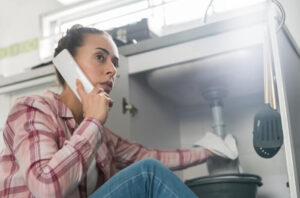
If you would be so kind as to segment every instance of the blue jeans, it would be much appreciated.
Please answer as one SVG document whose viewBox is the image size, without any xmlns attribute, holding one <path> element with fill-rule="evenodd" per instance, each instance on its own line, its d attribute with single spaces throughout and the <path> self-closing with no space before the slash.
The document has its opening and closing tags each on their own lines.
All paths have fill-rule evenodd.
<svg viewBox="0 0 300 198">
<path fill-rule="evenodd" d="M 108 181 L 92 194 L 89 198 L 198 198 L 180 179 L 167 168 L 157 160 L 153 159 L 146 159 L 138 162 L 122 170 L 112 177 Z"/>
</svg>

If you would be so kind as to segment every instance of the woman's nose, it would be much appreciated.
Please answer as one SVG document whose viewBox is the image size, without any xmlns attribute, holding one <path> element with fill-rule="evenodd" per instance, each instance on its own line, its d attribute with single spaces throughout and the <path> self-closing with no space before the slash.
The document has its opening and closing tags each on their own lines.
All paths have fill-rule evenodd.
<svg viewBox="0 0 300 198">
<path fill-rule="evenodd" d="M 116 69 L 116 68 L 112 62 L 110 60 L 109 66 L 108 64 L 106 74 L 109 75 L 114 76 L 115 75 L 117 70 Z"/>
</svg>

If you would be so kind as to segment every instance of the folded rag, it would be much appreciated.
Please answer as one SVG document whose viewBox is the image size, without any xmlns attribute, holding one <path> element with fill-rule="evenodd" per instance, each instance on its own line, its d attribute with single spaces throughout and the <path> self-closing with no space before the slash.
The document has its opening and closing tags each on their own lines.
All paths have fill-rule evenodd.
<svg viewBox="0 0 300 198">
<path fill-rule="evenodd" d="M 223 141 L 223 139 L 222 138 L 211 132 L 207 132 L 204 137 L 197 141 L 194 145 L 195 146 L 199 146 L 205 148 L 209 150 L 215 154 L 222 157 L 227 158 L 234 160 L 234 159 L 238 158 L 238 152 L 235 138 L 230 134 L 227 134 Z"/>
</svg>

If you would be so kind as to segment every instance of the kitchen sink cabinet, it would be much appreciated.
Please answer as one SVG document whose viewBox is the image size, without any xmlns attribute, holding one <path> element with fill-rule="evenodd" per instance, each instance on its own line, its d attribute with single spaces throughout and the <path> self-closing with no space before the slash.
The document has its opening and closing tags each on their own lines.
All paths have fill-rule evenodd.
<svg viewBox="0 0 300 198">
<path fill-rule="evenodd" d="M 261 158 L 255 153 L 252 143 L 253 118 L 255 114 L 263 105 L 264 97 L 263 74 L 263 47 L 264 29 L 266 22 L 263 12 L 257 14 L 214 23 L 190 30 L 159 38 L 143 41 L 136 44 L 120 47 L 120 66 L 116 83 L 111 95 L 115 105 L 110 112 L 107 127 L 124 137 L 150 147 L 167 149 L 184 148 L 191 148 L 193 143 L 203 136 L 206 131 L 211 131 L 212 119 L 208 101 L 202 95 L 205 90 L 211 88 L 224 88 L 227 93 L 224 97 L 224 120 L 226 124 L 226 132 L 231 133 L 236 137 L 240 154 L 239 161 L 244 172 L 261 175 L 263 184 L 258 190 L 258 198 L 281 198 L 286 197 L 295 198 L 299 197 L 300 159 L 300 114 L 300 77 L 300 65 L 299 50 L 285 27 L 278 33 L 273 32 L 272 51 L 275 55 L 274 62 L 277 98 L 282 119 L 284 135 L 284 144 L 279 152 L 274 158 L 268 159 Z M 15 82 L 2 83 L 0 87 L 1 98 L 5 99 L 7 104 L 11 104 L 16 97 L 35 93 L 40 93 L 49 88 L 59 92 L 60 88 L 54 84 L 53 71 L 49 73 L 50 64 L 47 71 L 31 78 L 24 74 L 20 82 L 17 77 Z M 175 173 L 184 180 L 207 175 L 207 165 L 203 164 Z M 0 119 L 5 119 L 5 112 Z"/>
<path fill-rule="evenodd" d="M 299 129 L 300 88 L 299 84 L 300 66 L 299 50 L 285 27 L 277 33 L 271 29 L 268 35 L 271 39 L 271 47 L 276 83 L 276 96 L 282 118 L 284 137 L 284 144 L 278 154 L 270 159 L 260 158 L 254 151 L 252 140 L 253 122 L 254 116 L 264 104 L 264 89 L 263 68 L 264 64 L 263 43 L 266 21 L 261 15 L 253 21 L 242 23 L 233 20 L 219 22 L 185 32 L 139 43 L 121 48 L 120 52 L 127 58 L 129 90 L 128 101 L 138 109 L 138 113 L 130 117 L 130 139 L 151 147 L 168 148 L 190 148 L 195 141 L 203 136 L 206 131 L 211 131 L 212 120 L 208 102 L 202 95 L 205 90 L 211 88 L 226 88 L 227 95 L 224 99 L 224 118 L 226 125 L 226 132 L 233 134 L 237 139 L 240 155 L 240 164 L 244 172 L 260 175 L 263 179 L 264 184 L 258 191 L 258 198 L 266 198 L 299 197 L 299 173 L 300 161 L 299 150 L 300 146 Z M 207 175 L 208 171 L 205 165 L 200 165 L 177 173 L 184 180 Z M 175 38 L 189 37 L 191 38 L 180 42 Z"/>
</svg>

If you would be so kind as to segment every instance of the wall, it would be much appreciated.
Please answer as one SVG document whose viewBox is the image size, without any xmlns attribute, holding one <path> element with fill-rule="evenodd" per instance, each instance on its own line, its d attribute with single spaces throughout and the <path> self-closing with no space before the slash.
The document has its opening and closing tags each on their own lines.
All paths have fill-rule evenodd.
<svg viewBox="0 0 300 198">
<path fill-rule="evenodd" d="M 43 1 L 37 0 L 11 0 L 7 1 L 1 0 L 0 13 L 0 28 L 1 32 L 0 43 L 0 48 L 8 47 L 10 45 L 35 38 L 39 38 L 41 34 L 40 23 L 40 15 L 55 10 L 63 6 L 55 0 L 47 0 Z M 18 72 L 22 72 L 24 68 L 36 65 L 40 63 L 38 50 L 29 53 L 25 53 L 14 57 L 7 58 L 0 60 L 0 74 L 9 74 Z"/>
<path fill-rule="evenodd" d="M 264 159 L 259 157 L 255 152 L 252 145 L 252 141 L 253 119 L 256 112 L 262 107 L 263 101 L 263 94 L 258 94 L 245 97 L 241 97 L 230 100 L 224 100 L 224 120 L 226 124 L 226 132 L 232 134 L 236 137 L 240 156 L 239 159 L 244 172 L 260 175 L 263 180 L 263 186 L 259 189 L 258 198 L 278 198 L 289 197 L 289 190 L 286 186 L 286 182 L 288 181 L 284 151 L 283 147 L 277 155 L 270 159 Z M 180 128 L 181 132 L 181 145 L 185 148 L 191 146 L 196 141 L 202 137 L 206 131 L 211 131 L 212 122 L 209 104 L 188 109 L 181 114 Z M 205 163 L 204 164 L 183 171 L 183 178 L 188 179 L 208 175 Z"/>
</svg>

